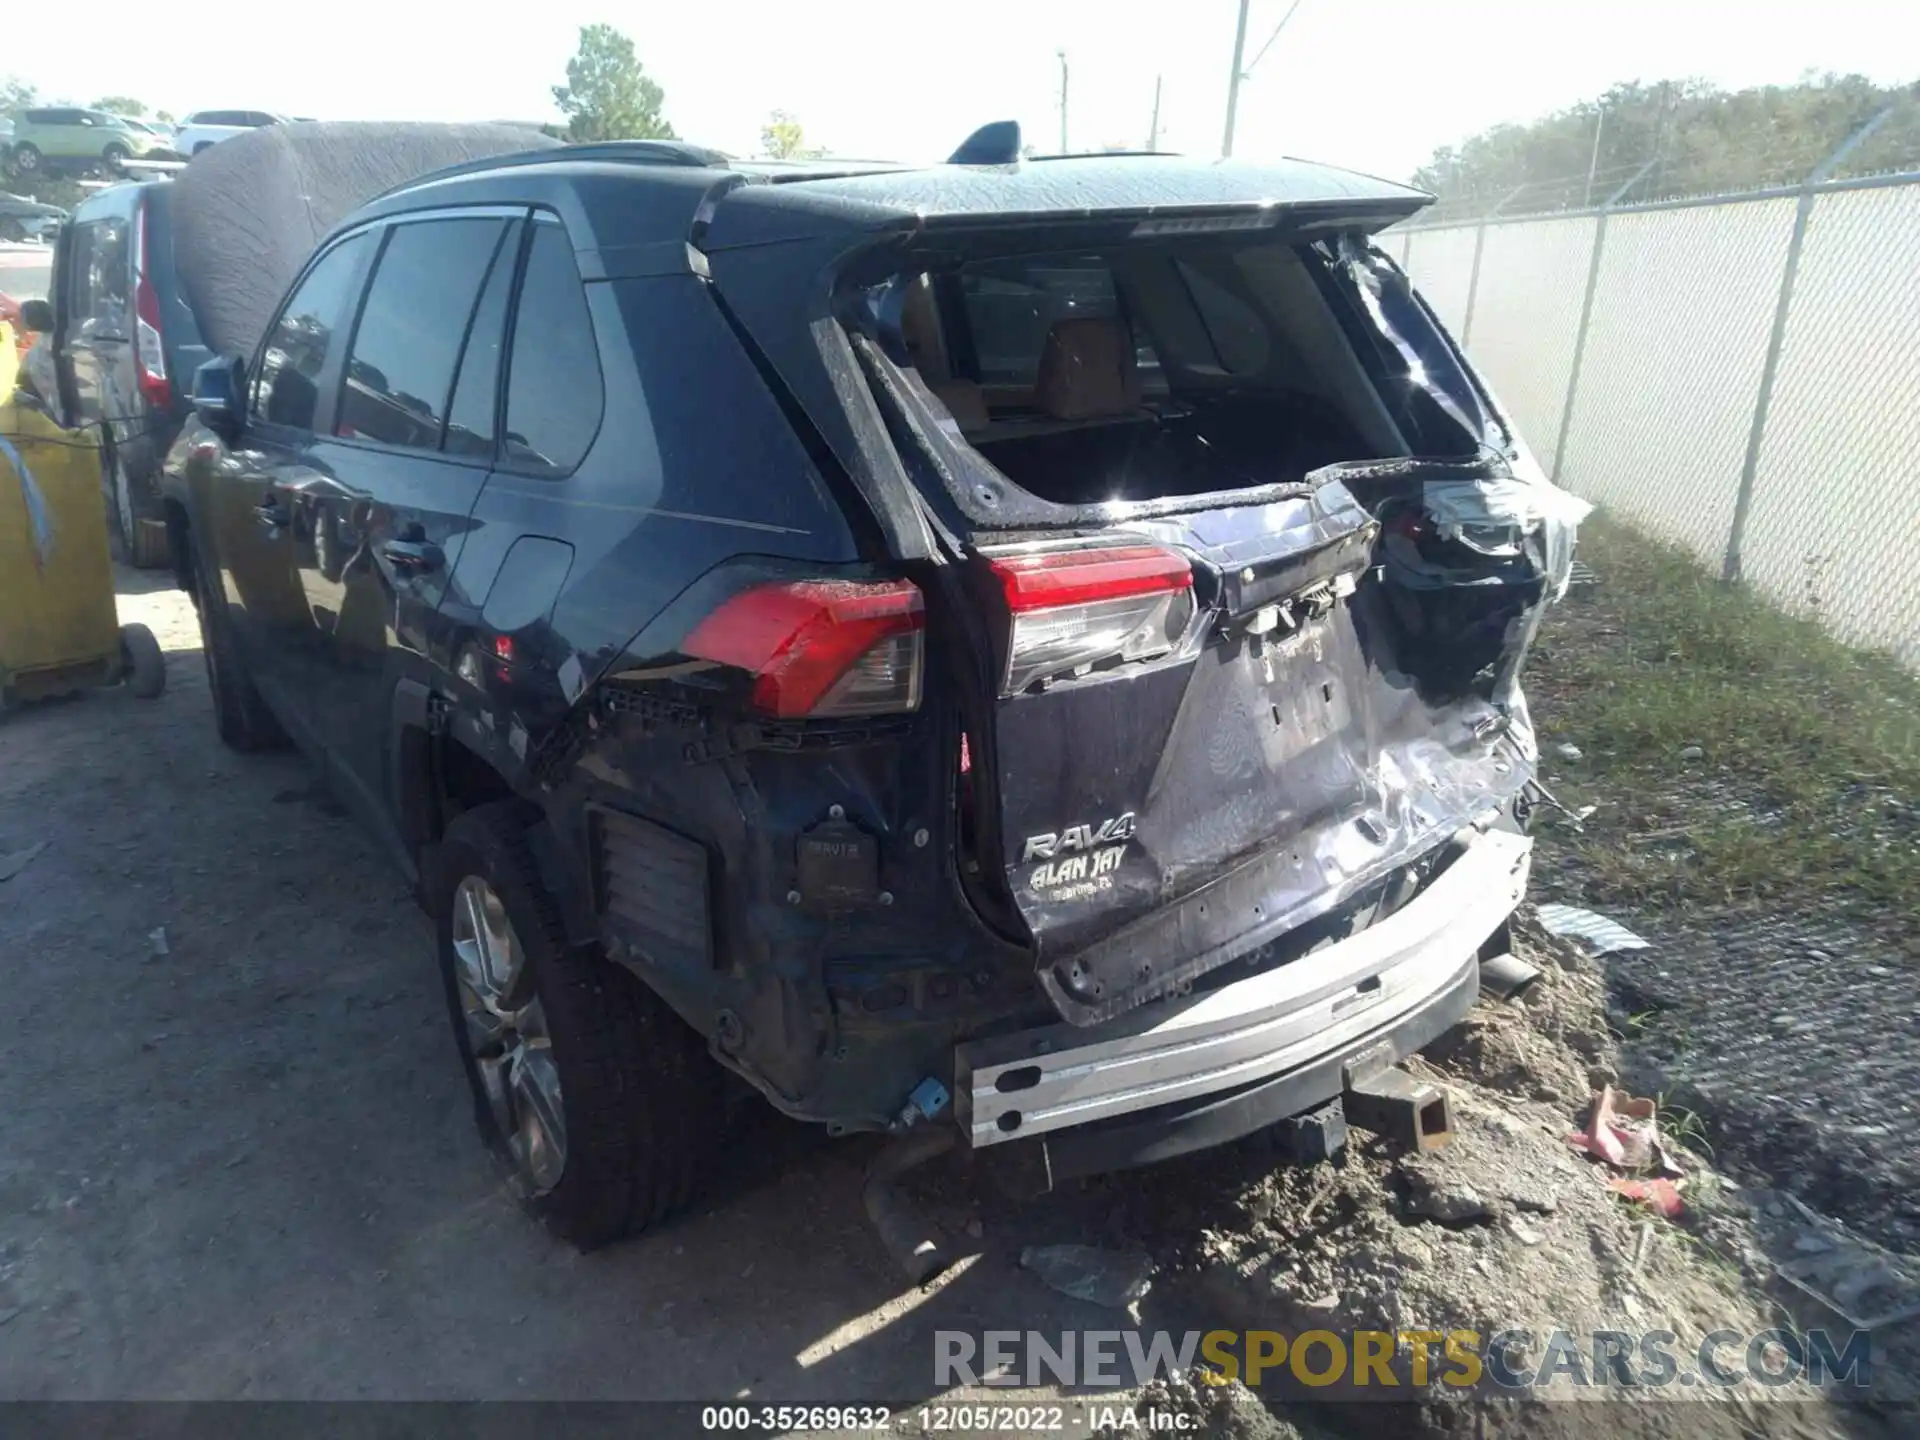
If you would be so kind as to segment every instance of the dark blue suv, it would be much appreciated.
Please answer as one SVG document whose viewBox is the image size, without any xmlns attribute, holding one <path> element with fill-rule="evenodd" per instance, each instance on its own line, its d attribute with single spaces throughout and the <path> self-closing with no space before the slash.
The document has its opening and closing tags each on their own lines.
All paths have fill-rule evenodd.
<svg viewBox="0 0 1920 1440">
<path fill-rule="evenodd" d="M 1347 1101 L 1357 1120 L 1437 1144 L 1445 1107 L 1378 1077 L 1464 1015 L 1528 877 L 1522 816 L 1536 751 L 1516 673 L 1541 608 L 1563 583 L 1577 504 L 1545 482 L 1464 359 L 1371 236 L 1428 199 L 1396 185 L 1303 163 L 1244 168 L 1147 155 L 1018 160 L 978 144 L 942 167 L 749 166 L 685 145 L 567 147 L 457 167 L 406 185 L 351 214 L 313 253 L 255 352 L 205 366 L 168 501 L 182 579 L 197 599 L 219 733 L 243 750 L 290 738 L 317 757 L 437 918 L 450 1010 L 482 1129 L 556 1228 L 586 1245 L 641 1227 L 688 1196 L 714 1143 L 729 1074 L 797 1118 L 899 1136 L 878 1174 L 953 1147 L 1030 1184 L 1162 1158 Z M 924 1272 L 938 1247 L 906 1237 L 907 1263 Z"/>
</svg>

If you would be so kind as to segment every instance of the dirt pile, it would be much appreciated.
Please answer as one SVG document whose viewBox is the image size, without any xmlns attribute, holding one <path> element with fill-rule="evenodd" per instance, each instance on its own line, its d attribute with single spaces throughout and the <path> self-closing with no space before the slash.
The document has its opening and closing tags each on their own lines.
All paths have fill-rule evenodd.
<svg viewBox="0 0 1920 1440">
<path fill-rule="evenodd" d="M 1483 1002 L 1456 1035 L 1407 1068 L 1450 1088 L 1457 1138 L 1435 1154 L 1391 1153 L 1358 1130 L 1339 1162 L 1304 1169 L 1283 1165 L 1251 1143 L 1224 1154 L 1219 1166 L 1163 1186 L 1111 1182 L 1102 1193 L 1108 1239 L 1147 1245 L 1169 1286 L 1185 1285 L 1222 1326 L 1297 1336 L 1307 1331 L 1476 1331 L 1491 1375 L 1496 1350 L 1507 1375 L 1548 1377 L 1528 1398 L 1708 1400 L 1677 1418 L 1665 1405 L 1606 1405 L 1605 1433 L 1662 1433 L 1681 1421 L 1687 1434 L 1822 1434 L 1834 1406 L 1769 1402 L 1813 1398 L 1804 1384 L 1712 1386 L 1698 1378 L 1697 1354 L 1708 1333 L 1733 1330 L 1743 1338 L 1715 1353 L 1734 1372 L 1747 1369 L 1746 1339 L 1779 1324 L 1840 1326 L 1829 1313 L 1790 1318 L 1761 1289 L 1788 1238 L 1770 1231 L 1766 1198 L 1723 1180 L 1703 1157 L 1667 1141 L 1685 1173 L 1686 1216 L 1669 1221 L 1605 1188 L 1613 1171 L 1569 1146 L 1597 1087 L 1618 1080 L 1619 1058 L 1599 973 L 1583 953 L 1527 924 L 1518 947 L 1543 976 L 1518 1002 Z M 1468 1422 L 1465 1392 L 1435 1382 L 1423 1390 L 1400 1390 L 1392 1429 L 1443 1432 L 1474 1422 L 1506 1434 L 1550 1434 L 1568 1421 L 1561 1407 L 1480 1405 L 1481 1421 Z M 1666 1330 L 1676 1373 L 1668 1385 L 1626 1390 L 1611 1384 L 1593 1335 L 1604 1330 L 1640 1337 Z M 1380 1406 L 1315 1406 L 1338 1429 L 1373 1435 Z M 1865 1413 L 1848 1409 L 1840 1432 L 1874 1433 Z M 1632 1373 L 1647 1374 L 1644 1352 L 1628 1351 Z M 1447 1368 L 1436 1346 L 1431 1376 Z"/>
</svg>

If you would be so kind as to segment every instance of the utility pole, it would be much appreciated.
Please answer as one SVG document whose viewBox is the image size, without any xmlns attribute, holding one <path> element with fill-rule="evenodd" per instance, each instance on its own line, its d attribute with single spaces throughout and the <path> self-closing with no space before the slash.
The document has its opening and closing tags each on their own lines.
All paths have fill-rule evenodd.
<svg viewBox="0 0 1920 1440">
<path fill-rule="evenodd" d="M 1068 125 L 1069 69 L 1066 51 L 1062 48 L 1056 52 L 1060 68 L 1059 115 L 1060 122 L 1059 151 L 1063 155 L 1068 153 Z"/>
<path fill-rule="evenodd" d="M 1226 124 L 1221 157 L 1230 158 L 1232 153 L 1239 89 L 1241 81 L 1248 79 L 1300 7 L 1302 0 L 1294 0 L 1252 60 L 1243 66 L 1246 32 L 1251 0 L 1241 0 L 1237 22 L 1232 71 L 1228 92 Z"/>
<path fill-rule="evenodd" d="M 1160 113 L 1163 75 L 1156 75 L 1154 98 L 1149 132 L 1146 149 L 1150 152 L 1157 151 L 1160 129 Z"/>
<path fill-rule="evenodd" d="M 1221 153 L 1224 159 L 1232 156 L 1239 87 L 1243 76 L 1243 63 L 1247 28 L 1251 0 L 1240 0 L 1238 12 L 1226 109 L 1225 127 Z"/>
<path fill-rule="evenodd" d="M 1592 196 L 1600 151 L 1606 108 L 1602 105 L 1598 108 L 1587 181 L 1585 201 L 1583 207 L 1590 209 L 1592 205 Z"/>
</svg>

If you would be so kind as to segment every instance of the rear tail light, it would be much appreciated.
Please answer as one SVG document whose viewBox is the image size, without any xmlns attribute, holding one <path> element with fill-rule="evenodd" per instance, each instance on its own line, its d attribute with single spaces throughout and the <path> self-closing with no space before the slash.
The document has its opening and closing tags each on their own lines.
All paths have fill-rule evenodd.
<svg viewBox="0 0 1920 1440">
<path fill-rule="evenodd" d="M 1191 564 L 1177 550 L 1145 545 L 998 557 L 990 562 L 1011 613 L 1011 634 L 1003 694 L 1018 695 L 1040 680 L 1087 673 L 1101 666 L 1152 658 L 1172 651 L 1184 638 L 1195 613 Z"/>
<path fill-rule="evenodd" d="M 924 664 L 924 609 L 921 594 L 910 582 L 800 581 L 761 585 L 733 597 L 698 624 L 681 647 L 688 655 L 732 666 L 755 676 L 751 700 L 757 711 L 780 718 L 851 716 L 916 710 L 920 702 Z"/>
<path fill-rule="evenodd" d="M 135 354 L 139 389 L 154 407 L 164 409 L 171 405 L 171 389 L 167 374 L 160 324 L 159 302 L 149 276 L 147 247 L 146 206 L 143 201 L 135 211 Z"/>
</svg>

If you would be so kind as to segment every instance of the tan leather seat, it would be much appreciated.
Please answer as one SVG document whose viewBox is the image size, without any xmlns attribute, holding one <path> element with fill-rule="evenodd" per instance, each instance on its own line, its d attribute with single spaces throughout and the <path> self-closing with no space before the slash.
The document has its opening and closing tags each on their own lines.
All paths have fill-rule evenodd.
<svg viewBox="0 0 1920 1440">
<path fill-rule="evenodd" d="M 1053 419 L 1078 420 L 1124 415 L 1137 407 L 1138 394 L 1131 341 L 1125 325 L 1116 318 L 1080 317 L 1057 320 L 1048 333 L 1039 363 L 1036 390 L 1039 408 Z"/>
</svg>

